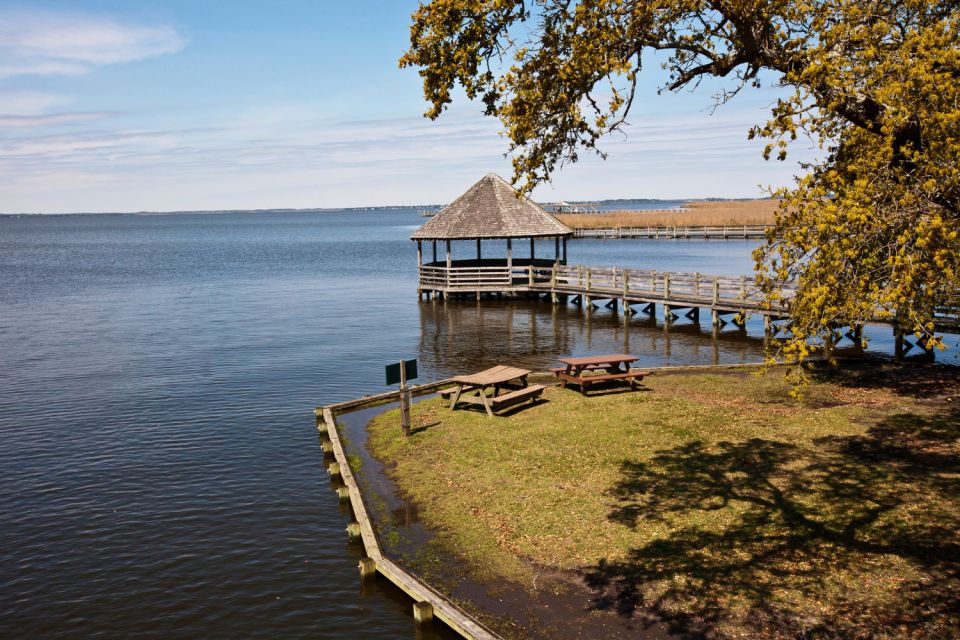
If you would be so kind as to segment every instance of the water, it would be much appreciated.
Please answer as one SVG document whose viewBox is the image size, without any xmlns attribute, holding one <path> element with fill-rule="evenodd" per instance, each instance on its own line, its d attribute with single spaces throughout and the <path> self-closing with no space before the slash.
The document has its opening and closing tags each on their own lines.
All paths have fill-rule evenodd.
<svg viewBox="0 0 960 640">
<path fill-rule="evenodd" d="M 387 586 L 361 589 L 356 567 L 359 551 L 345 542 L 346 518 L 329 486 L 313 424 L 312 407 L 384 390 L 383 365 L 417 356 L 423 381 L 501 362 L 546 367 L 559 355 L 622 350 L 640 353 L 642 365 L 758 360 L 763 346 L 755 331 L 713 342 L 706 327 L 676 325 L 668 332 L 640 315 L 626 325 L 609 309 L 587 316 L 576 308 L 529 302 L 416 303 L 415 247 L 407 236 L 424 221 L 415 211 L 0 217 L 0 483 L 7 489 L 0 497 L 0 637 L 232 637 L 415 638 L 409 602 Z M 570 262 L 737 274 L 748 272 L 750 244 L 739 242 L 630 242 L 572 241 Z"/>
</svg>

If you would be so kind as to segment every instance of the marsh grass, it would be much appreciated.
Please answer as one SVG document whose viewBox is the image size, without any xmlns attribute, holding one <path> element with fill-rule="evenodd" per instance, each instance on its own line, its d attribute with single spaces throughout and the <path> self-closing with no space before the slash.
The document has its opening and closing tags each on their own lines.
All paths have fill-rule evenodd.
<svg viewBox="0 0 960 640">
<path fill-rule="evenodd" d="M 532 590 L 542 568 L 577 573 L 592 591 L 591 607 L 668 623 L 681 630 L 732 637 L 870 637 L 879 624 L 889 637 L 940 637 L 958 623 L 955 594 L 960 591 L 960 414 L 946 398 L 960 394 L 956 372 L 923 386 L 923 394 L 898 373 L 818 372 L 803 402 L 792 400 L 782 373 L 775 369 L 762 378 L 743 373 L 660 374 L 649 378 L 644 392 L 600 394 L 586 398 L 570 390 L 548 389 L 543 403 L 492 419 L 477 411 L 450 411 L 437 399 L 416 406 L 414 435 L 403 439 L 390 412 L 369 425 L 371 448 L 388 465 L 400 488 L 417 503 L 422 520 L 437 533 L 437 541 L 483 579 L 516 581 Z"/>
<path fill-rule="evenodd" d="M 727 201 L 716 202 L 708 201 L 687 203 L 685 211 L 615 211 L 598 214 L 561 214 L 556 217 L 572 228 L 595 228 L 685 226 L 723 226 L 773 224 L 775 212 L 780 202 L 776 200 L 757 200 Z"/>
</svg>

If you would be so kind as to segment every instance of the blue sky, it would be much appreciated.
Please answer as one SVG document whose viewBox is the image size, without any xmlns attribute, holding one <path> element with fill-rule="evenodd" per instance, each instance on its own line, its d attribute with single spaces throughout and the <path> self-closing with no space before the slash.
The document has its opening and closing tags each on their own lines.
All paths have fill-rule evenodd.
<svg viewBox="0 0 960 640">
<path fill-rule="evenodd" d="M 0 2 L 0 212 L 76 212 L 377 206 L 448 202 L 489 171 L 511 176 L 498 121 L 482 117 L 480 106 L 460 100 L 436 122 L 427 121 L 417 71 L 397 68 L 397 60 L 407 45 L 410 15 L 418 3 L 406 0 L 232 2 L 164 1 Z M 623 198 L 758 197 L 762 187 L 789 184 L 799 161 L 813 156 L 801 144 L 788 162 L 763 161 L 760 143 L 746 140 L 748 126 L 761 120 L 775 95 L 771 90 L 747 92 L 711 113 L 711 85 L 693 93 L 656 95 L 662 76 L 656 65 L 649 65 L 627 137 L 607 141 L 608 161 L 590 158 L 565 168 L 533 195 L 541 200 Z"/>
</svg>

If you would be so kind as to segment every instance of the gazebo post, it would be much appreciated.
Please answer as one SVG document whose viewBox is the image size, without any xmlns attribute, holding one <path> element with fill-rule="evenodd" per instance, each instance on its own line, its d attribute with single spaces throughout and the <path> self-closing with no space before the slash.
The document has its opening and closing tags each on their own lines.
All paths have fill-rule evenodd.
<svg viewBox="0 0 960 640">
<path fill-rule="evenodd" d="M 432 263 L 435 264 L 437 263 L 437 242 L 435 238 L 432 242 L 432 250 L 433 256 Z"/>
<path fill-rule="evenodd" d="M 476 251 L 478 266 L 481 261 L 481 242 L 480 238 L 476 238 Z"/>
<path fill-rule="evenodd" d="M 560 236 L 556 236 L 555 239 L 555 261 L 559 263 L 560 257 Z"/>
<path fill-rule="evenodd" d="M 567 263 L 567 246 L 568 238 L 564 236 L 563 241 L 563 259 L 562 261 L 565 266 Z"/>
<path fill-rule="evenodd" d="M 508 271 L 512 271 L 512 239 L 508 238 L 507 241 L 507 252 L 506 256 L 507 260 L 507 267 Z"/>
<path fill-rule="evenodd" d="M 422 282 L 422 275 L 423 271 L 422 268 L 423 264 L 422 253 L 422 241 L 417 239 L 417 247 L 418 269 L 418 299 L 422 301 L 424 293 L 419 283 Z"/>
<path fill-rule="evenodd" d="M 448 270 L 452 267 L 451 248 L 451 240 L 447 239 L 446 242 L 446 267 Z"/>
<path fill-rule="evenodd" d="M 531 236 L 530 241 L 530 256 L 531 264 L 532 264 L 535 258 L 535 238 Z"/>
</svg>

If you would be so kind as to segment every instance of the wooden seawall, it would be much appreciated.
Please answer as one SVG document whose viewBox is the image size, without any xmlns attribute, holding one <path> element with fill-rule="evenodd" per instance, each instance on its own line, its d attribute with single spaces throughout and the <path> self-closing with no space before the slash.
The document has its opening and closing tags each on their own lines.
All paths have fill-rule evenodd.
<svg viewBox="0 0 960 640">
<path fill-rule="evenodd" d="M 362 543 L 366 554 L 359 564 L 360 579 L 368 579 L 379 573 L 413 598 L 413 617 L 417 623 L 424 623 L 435 617 L 465 638 L 480 640 L 500 640 L 500 636 L 488 629 L 412 573 L 394 562 L 384 554 L 357 481 L 345 452 L 336 424 L 336 413 L 384 403 L 399 399 L 399 391 L 386 393 L 321 407 L 315 410 L 317 428 L 321 435 L 323 451 L 333 453 L 334 461 L 329 464 L 328 471 L 332 476 L 340 476 L 343 486 L 337 490 L 341 501 L 349 502 L 355 519 L 348 525 L 347 532 L 349 537 Z M 411 387 L 411 391 L 415 396 L 429 393 L 450 384 L 451 380 L 441 380 L 433 383 Z"/>
</svg>

